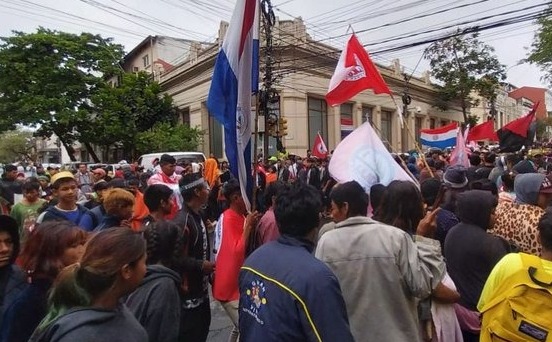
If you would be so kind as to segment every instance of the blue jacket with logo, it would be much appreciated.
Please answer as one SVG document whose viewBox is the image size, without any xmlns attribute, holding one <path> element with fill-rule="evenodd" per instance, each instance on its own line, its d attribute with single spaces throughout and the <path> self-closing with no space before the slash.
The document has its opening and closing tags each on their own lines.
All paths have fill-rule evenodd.
<svg viewBox="0 0 552 342">
<path fill-rule="evenodd" d="M 239 279 L 240 300 L 239 305 L 239 319 L 240 341 L 244 342 L 253 341 L 338 341 L 343 342 L 354 341 L 350 331 L 345 304 L 337 278 L 327 266 L 312 255 L 313 246 L 311 242 L 284 235 L 277 240 L 260 247 L 247 258 L 240 272 Z"/>
</svg>

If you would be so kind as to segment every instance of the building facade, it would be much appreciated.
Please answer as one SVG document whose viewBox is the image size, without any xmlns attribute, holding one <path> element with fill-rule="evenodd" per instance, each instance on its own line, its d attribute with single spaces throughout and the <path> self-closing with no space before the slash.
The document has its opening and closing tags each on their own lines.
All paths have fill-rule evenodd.
<svg viewBox="0 0 552 342">
<path fill-rule="evenodd" d="M 413 149 L 421 128 L 434 128 L 456 121 L 462 121 L 462 113 L 458 108 L 442 111 L 434 107 L 436 92 L 426 72 L 423 78 L 412 77 L 407 87 L 411 100 L 405 115 L 406 128 L 401 128 L 395 102 L 387 95 L 375 95 L 370 91 L 362 92 L 341 106 L 329 107 L 324 99 L 340 53 L 333 47 L 311 39 L 301 18 L 293 20 L 277 21 L 274 30 L 274 63 L 275 85 L 280 101 L 273 105 L 273 110 L 288 120 L 288 135 L 283 138 L 282 142 L 288 153 L 304 155 L 312 146 L 319 131 L 331 151 L 348 133 L 366 121 L 370 121 L 390 150 L 399 152 Z M 161 87 L 171 96 L 181 112 L 181 121 L 204 130 L 203 153 L 213 153 L 218 158 L 223 158 L 223 129 L 208 113 L 206 102 L 215 60 L 227 27 L 227 23 L 221 23 L 218 43 L 210 46 L 203 46 L 195 58 L 189 58 L 160 76 Z M 395 96 L 396 103 L 402 106 L 401 95 L 406 88 L 400 64 L 397 59 L 391 66 L 378 66 L 383 77 Z M 261 119 L 258 146 L 263 146 L 264 126 Z M 269 139 L 269 154 L 275 151 L 275 139 Z"/>
<path fill-rule="evenodd" d="M 197 58 L 197 56 L 204 46 L 209 44 L 191 40 L 176 38 L 165 36 L 148 36 L 124 57 L 122 65 L 123 69 L 127 72 L 136 72 L 145 71 L 153 75 L 154 79 L 158 81 L 161 74 L 167 72 L 182 61 Z"/>
<path fill-rule="evenodd" d="M 540 102 L 538 109 L 537 107 L 536 115 L 537 119 L 542 119 L 548 117 L 552 114 L 552 91 L 545 88 L 531 87 L 525 86 L 516 89 L 510 92 L 509 96 L 515 99 L 526 103 L 529 101 L 532 103 Z"/>
<path fill-rule="evenodd" d="M 510 93 L 518 88 L 508 83 L 503 83 L 497 92 L 497 97 L 495 101 L 494 106 L 496 112 L 495 123 L 495 127 L 497 130 L 510 122 L 523 116 L 529 112 L 533 105 L 532 101 L 524 97 L 520 97 L 516 99 L 510 96 Z M 470 115 L 475 115 L 478 119 L 478 123 L 484 123 L 492 117 L 492 110 L 493 104 L 488 100 L 475 93 L 471 96 L 480 101 L 477 106 L 470 108 Z"/>
</svg>

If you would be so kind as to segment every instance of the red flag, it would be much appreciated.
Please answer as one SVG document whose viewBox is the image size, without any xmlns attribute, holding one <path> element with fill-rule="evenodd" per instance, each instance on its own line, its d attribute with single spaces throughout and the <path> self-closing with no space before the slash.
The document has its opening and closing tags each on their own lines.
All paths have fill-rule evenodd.
<svg viewBox="0 0 552 342">
<path fill-rule="evenodd" d="M 503 130 L 508 130 L 522 137 L 526 138 L 528 134 L 529 127 L 535 116 L 535 114 L 540 102 L 536 102 L 530 112 L 526 115 L 509 123 L 501 128 Z"/>
<path fill-rule="evenodd" d="M 360 92 L 367 89 L 372 89 L 375 94 L 385 93 L 391 95 L 391 92 L 377 69 L 371 60 L 368 53 L 360 43 L 354 33 L 349 40 L 346 47 L 342 52 L 334 73 L 330 81 L 329 89 L 325 99 L 329 105 L 334 106 L 344 103 Z"/>
<path fill-rule="evenodd" d="M 468 136 L 467 141 L 474 141 L 485 140 L 498 141 L 498 137 L 494 129 L 494 120 L 489 120 L 485 122 L 475 126 L 470 129 Z"/>
<path fill-rule="evenodd" d="M 328 151 L 323 139 L 320 134 L 319 132 L 315 139 L 313 148 L 312 153 L 312 155 L 316 157 L 321 159 L 325 159 L 327 157 Z"/>
</svg>

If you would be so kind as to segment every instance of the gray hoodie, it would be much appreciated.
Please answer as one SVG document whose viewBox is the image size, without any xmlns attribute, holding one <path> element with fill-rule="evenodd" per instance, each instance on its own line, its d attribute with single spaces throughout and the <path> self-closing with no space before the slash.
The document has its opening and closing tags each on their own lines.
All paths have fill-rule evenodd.
<svg viewBox="0 0 552 342">
<path fill-rule="evenodd" d="M 514 186 L 514 190 L 516 194 L 516 202 L 522 204 L 537 205 L 538 197 L 541 185 L 545 177 L 545 174 L 533 173 L 526 174 L 520 174 L 515 177 Z"/>
<path fill-rule="evenodd" d="M 177 273 L 166 267 L 161 265 L 149 265 L 145 276 L 141 284 L 128 298 L 126 303 L 130 310 L 146 330 L 150 341 L 161 342 L 175 342 L 185 340 L 184 336 L 179 336 L 180 332 L 180 322 L 182 306 L 181 302 L 180 291 L 181 278 Z"/>
<path fill-rule="evenodd" d="M 116 310 L 108 310 L 96 308 L 75 308 L 70 310 L 52 323 L 44 330 L 40 332 L 36 331 L 28 342 L 95 342 L 99 341 L 120 342 L 148 342 L 148 336 L 144 329 L 124 304 L 121 304 Z"/>
</svg>

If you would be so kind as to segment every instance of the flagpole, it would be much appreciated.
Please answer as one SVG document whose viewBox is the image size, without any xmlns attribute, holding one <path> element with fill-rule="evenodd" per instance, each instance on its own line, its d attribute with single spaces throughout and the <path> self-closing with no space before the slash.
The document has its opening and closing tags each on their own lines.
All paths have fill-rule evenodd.
<svg viewBox="0 0 552 342">
<path fill-rule="evenodd" d="M 414 142 L 415 148 L 419 154 L 425 167 L 426 167 L 432 179 L 433 177 L 434 179 L 434 175 L 431 169 L 428 164 L 420 145 L 411 131 L 408 124 L 404 118 L 400 108 L 392 95 L 390 93 L 390 96 L 392 100 L 396 107 L 399 114 L 399 119 L 401 122 L 401 126 L 402 126 L 406 127 L 407 131 L 407 132 Z"/>
</svg>

